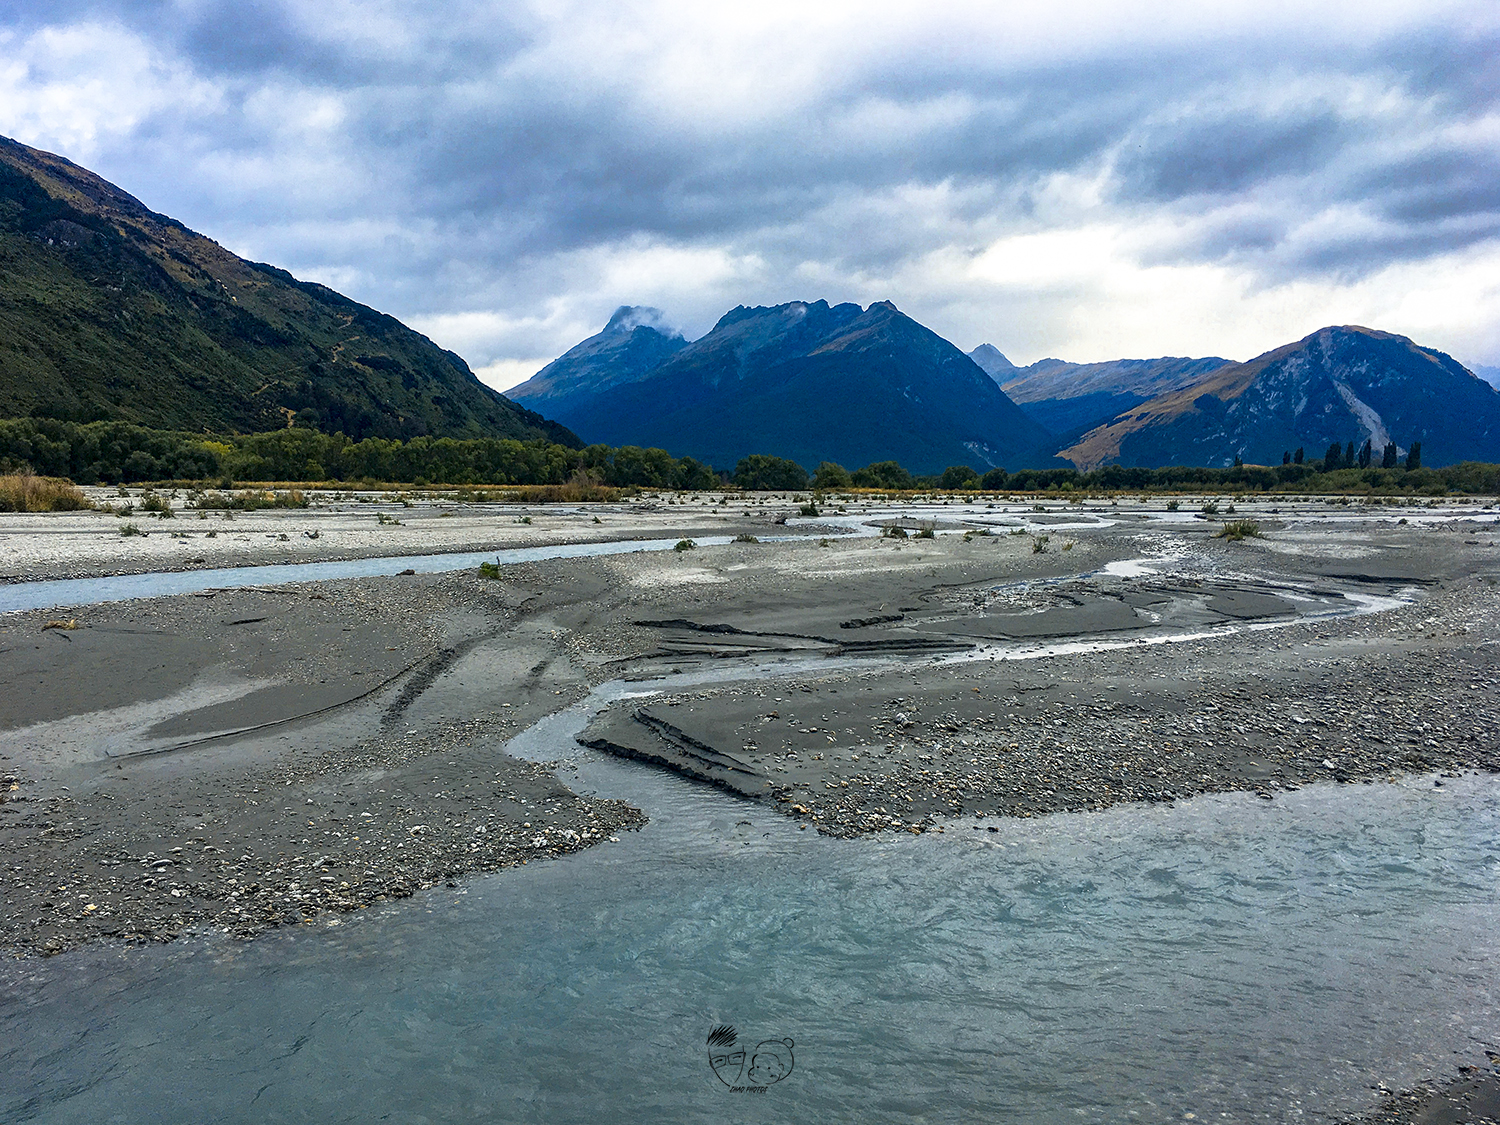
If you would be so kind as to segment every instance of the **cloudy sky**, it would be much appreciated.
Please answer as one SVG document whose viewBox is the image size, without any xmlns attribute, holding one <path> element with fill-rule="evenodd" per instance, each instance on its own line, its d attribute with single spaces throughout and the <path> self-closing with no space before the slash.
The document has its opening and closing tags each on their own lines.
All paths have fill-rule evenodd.
<svg viewBox="0 0 1500 1125">
<path fill-rule="evenodd" d="M 0 0 L 0 133 L 72 158 L 245 256 L 275 263 L 394 314 L 463 355 L 494 386 L 511 385 L 601 326 L 619 303 L 657 305 L 692 338 L 735 304 L 888 299 L 965 349 L 991 341 L 1015 361 L 1213 354 L 1242 359 L 1331 323 L 1360 323 L 1406 334 L 1471 364 L 1500 364 L 1500 5 L 1491 0 L 1197 2 L 786 3 L 334 0 Z"/>
</svg>

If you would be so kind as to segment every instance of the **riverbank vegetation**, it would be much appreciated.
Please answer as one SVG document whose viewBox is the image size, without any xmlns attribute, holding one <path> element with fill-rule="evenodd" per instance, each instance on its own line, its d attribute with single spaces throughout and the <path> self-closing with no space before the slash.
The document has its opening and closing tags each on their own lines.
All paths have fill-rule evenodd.
<svg viewBox="0 0 1500 1125">
<path fill-rule="evenodd" d="M 38 476 L 28 471 L 0 476 L 0 511 L 8 512 L 72 511 L 93 508 L 92 504 L 71 480 Z"/>
<path fill-rule="evenodd" d="M 1085 472 L 1069 467 L 980 471 L 961 464 L 934 475 L 916 476 L 895 461 L 881 461 L 853 470 L 825 461 L 811 473 L 791 459 L 753 454 L 725 472 L 657 448 L 592 446 L 576 449 L 542 440 L 428 438 L 355 440 L 300 427 L 255 434 L 212 435 L 156 430 L 119 422 L 82 423 L 25 418 L 0 421 L 0 472 L 9 479 L 52 480 L 87 485 L 193 481 L 225 492 L 237 482 L 277 482 L 308 485 L 504 488 L 530 503 L 613 500 L 629 489 L 700 490 L 734 487 L 750 491 L 1000 492 L 1057 494 L 1061 496 L 1164 492 L 1303 493 L 1390 496 L 1500 493 L 1500 464 L 1470 462 L 1429 469 L 1414 458 L 1330 458 L 1268 466 L 1172 466 L 1155 469 L 1109 466 Z M 60 505 L 88 506 L 59 485 L 30 484 L 26 505 L 45 493 Z M 22 510 L 15 484 L 0 495 L 0 506 Z"/>
</svg>

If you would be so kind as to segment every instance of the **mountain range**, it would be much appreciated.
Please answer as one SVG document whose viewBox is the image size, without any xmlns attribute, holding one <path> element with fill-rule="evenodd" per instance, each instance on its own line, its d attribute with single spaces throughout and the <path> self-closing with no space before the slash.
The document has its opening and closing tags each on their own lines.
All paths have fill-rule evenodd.
<svg viewBox="0 0 1500 1125">
<path fill-rule="evenodd" d="M 1500 461 L 1500 392 L 1444 353 L 1419 346 L 1406 337 L 1357 326 L 1328 327 L 1244 363 L 1228 365 L 1191 384 L 1146 401 L 1085 434 L 1058 455 L 1083 470 L 1097 466 L 1228 465 L 1237 457 L 1248 463 L 1281 463 L 1284 454 L 1302 446 L 1310 457 L 1318 457 L 1333 442 L 1371 442 L 1376 451 L 1393 442 L 1401 451 L 1420 440 L 1423 464 L 1442 465 L 1464 460 Z"/>
<path fill-rule="evenodd" d="M 622 306 L 600 333 L 580 343 L 508 394 L 516 402 L 554 418 L 594 442 L 656 446 L 727 469 L 750 453 L 772 453 L 812 467 L 827 459 L 850 467 L 894 459 L 915 473 L 939 472 L 948 465 L 967 464 L 977 469 L 1050 460 L 1051 433 L 1017 407 L 990 377 L 957 347 L 883 301 L 864 307 L 818 301 L 730 310 L 704 337 L 692 342 L 652 326 L 655 311 Z"/>
<path fill-rule="evenodd" d="M 852 466 L 893 458 L 920 475 L 958 464 L 1015 468 L 1070 464 L 1083 470 L 1116 463 L 1129 466 L 1275 464 L 1300 447 L 1315 460 L 1334 442 L 1407 448 L 1421 441 L 1424 464 L 1439 465 L 1466 459 L 1500 461 L 1500 392 L 1446 355 L 1400 336 L 1356 326 L 1330 327 L 1242 364 L 1221 357 L 1128 359 L 1082 364 L 1047 358 L 1019 368 L 990 343 L 964 354 L 884 301 L 862 308 L 818 302 L 733 310 L 697 342 L 664 328 L 659 310 L 623 305 L 601 330 L 510 392 L 515 401 L 556 418 L 592 441 L 659 446 L 727 468 L 746 453 L 773 451 L 810 467 L 825 459 Z"/>
<path fill-rule="evenodd" d="M 581 444 L 568 430 L 519 407 L 478 381 L 463 360 L 387 315 L 271 266 L 246 261 L 64 158 L 0 137 L 0 416 L 41 416 L 79 421 L 122 420 L 170 430 L 258 432 L 298 423 L 350 435 L 404 438 L 419 436 L 544 438 L 573 446 Z"/>
<path fill-rule="evenodd" d="M 0 137 L 0 416 L 131 421 L 150 427 L 208 432 L 255 432 L 297 425 L 362 437 L 501 437 L 658 446 L 726 470 L 748 453 L 774 454 L 813 467 L 825 459 L 853 467 L 891 459 L 922 475 L 956 465 L 1005 467 L 1273 463 L 1300 446 L 1314 459 L 1333 441 L 1405 449 L 1420 440 L 1426 465 L 1500 458 L 1500 369 L 1465 367 L 1404 337 L 1359 326 L 1328 327 L 1242 364 L 1218 357 L 1131 359 L 1082 364 L 1047 358 L 1019 368 L 989 343 L 965 353 L 885 300 L 863 307 L 820 300 L 731 310 L 702 338 L 689 341 L 652 308 L 621 306 L 605 326 L 504 397 L 479 382 L 462 359 L 387 315 L 269 265 L 244 260 L 64 158 Z"/>
<path fill-rule="evenodd" d="M 1028 415 L 1056 435 L 1078 435 L 1155 396 L 1185 387 L 1232 362 L 1218 357 L 1196 358 L 1166 357 L 1154 359 L 1127 359 L 1081 364 L 1048 357 L 1022 368 L 1014 365 L 993 345 L 983 344 L 968 353 Z"/>
</svg>

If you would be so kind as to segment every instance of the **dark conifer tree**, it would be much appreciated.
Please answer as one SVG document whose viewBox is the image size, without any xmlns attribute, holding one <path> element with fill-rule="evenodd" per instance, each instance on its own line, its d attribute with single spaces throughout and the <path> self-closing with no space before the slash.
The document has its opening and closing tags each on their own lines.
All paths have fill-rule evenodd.
<svg viewBox="0 0 1500 1125">
<path fill-rule="evenodd" d="M 1398 461 L 1398 452 L 1396 443 L 1392 442 L 1385 445 L 1383 455 L 1382 464 L 1382 468 L 1387 469 L 1392 469 L 1397 467 Z"/>
<path fill-rule="evenodd" d="M 1408 471 L 1417 469 L 1421 467 L 1421 441 L 1413 442 L 1407 457 L 1405 466 Z"/>
<path fill-rule="evenodd" d="M 1323 465 L 1324 471 L 1334 471 L 1342 467 L 1344 447 L 1342 443 L 1335 441 L 1330 446 L 1325 454 Z"/>
<path fill-rule="evenodd" d="M 1284 451 L 1282 464 L 1287 465 L 1291 463 L 1291 458 L 1292 456 L 1290 451 Z"/>
<path fill-rule="evenodd" d="M 1372 462 L 1373 454 L 1372 439 L 1367 439 L 1361 448 L 1358 457 L 1358 464 L 1361 469 L 1368 468 Z"/>
<path fill-rule="evenodd" d="M 1298 447 L 1295 452 L 1293 459 L 1294 463 L 1300 465 L 1304 463 L 1305 456 L 1304 447 Z"/>
</svg>

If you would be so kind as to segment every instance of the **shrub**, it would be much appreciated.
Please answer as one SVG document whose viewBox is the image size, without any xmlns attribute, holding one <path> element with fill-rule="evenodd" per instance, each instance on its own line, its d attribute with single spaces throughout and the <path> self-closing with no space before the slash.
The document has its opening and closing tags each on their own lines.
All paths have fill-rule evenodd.
<svg viewBox="0 0 1500 1125">
<path fill-rule="evenodd" d="M 915 533 L 915 538 L 920 539 L 935 539 L 935 534 L 933 526 L 929 524 L 925 526 Z"/>
<path fill-rule="evenodd" d="M 230 495 L 222 491 L 207 491 L 195 497 L 189 505 L 196 509 L 212 509 L 252 511 L 270 508 L 286 508 L 305 509 L 310 505 L 304 494 L 298 490 L 276 492 L 266 489 L 248 489 Z"/>
<path fill-rule="evenodd" d="M 1167 510 L 1174 512 L 1180 510 L 1180 501 L 1175 499 L 1168 501 L 1166 506 Z"/>
<path fill-rule="evenodd" d="M 500 578 L 500 570 L 498 562 L 493 563 L 487 562 L 482 562 L 479 566 L 479 573 L 480 577 L 488 579 L 496 579 Z"/>
<path fill-rule="evenodd" d="M 30 512 L 87 510 L 95 507 L 72 482 L 64 479 L 22 473 L 0 476 L 0 511 Z"/>
<path fill-rule="evenodd" d="M 801 505 L 799 508 L 799 515 L 806 517 L 816 517 L 820 515 L 819 510 L 814 503 L 809 502 Z"/>
<path fill-rule="evenodd" d="M 908 534 L 906 530 L 898 525 L 893 525 L 885 528 L 882 534 L 884 537 L 904 540 L 908 538 Z"/>
<path fill-rule="evenodd" d="M 696 549 L 697 545 L 692 539 L 682 539 L 672 548 L 678 553 Z"/>
<path fill-rule="evenodd" d="M 1262 538 L 1259 522 L 1245 518 L 1226 522 L 1221 530 L 1215 537 L 1225 539 L 1229 541 L 1240 541 L 1249 537 Z"/>
<path fill-rule="evenodd" d="M 133 536 L 145 537 L 148 533 L 143 530 L 138 526 L 134 524 L 127 523 L 120 526 L 120 535 L 123 537 L 135 537 Z"/>
<path fill-rule="evenodd" d="M 741 533 L 735 537 L 733 541 L 737 543 L 759 543 L 759 539 L 754 535 L 747 533 Z"/>
<path fill-rule="evenodd" d="M 1047 549 L 1050 538 L 1047 534 L 1037 536 L 1033 541 L 1032 546 L 1033 553 L 1044 553 Z"/>
</svg>

